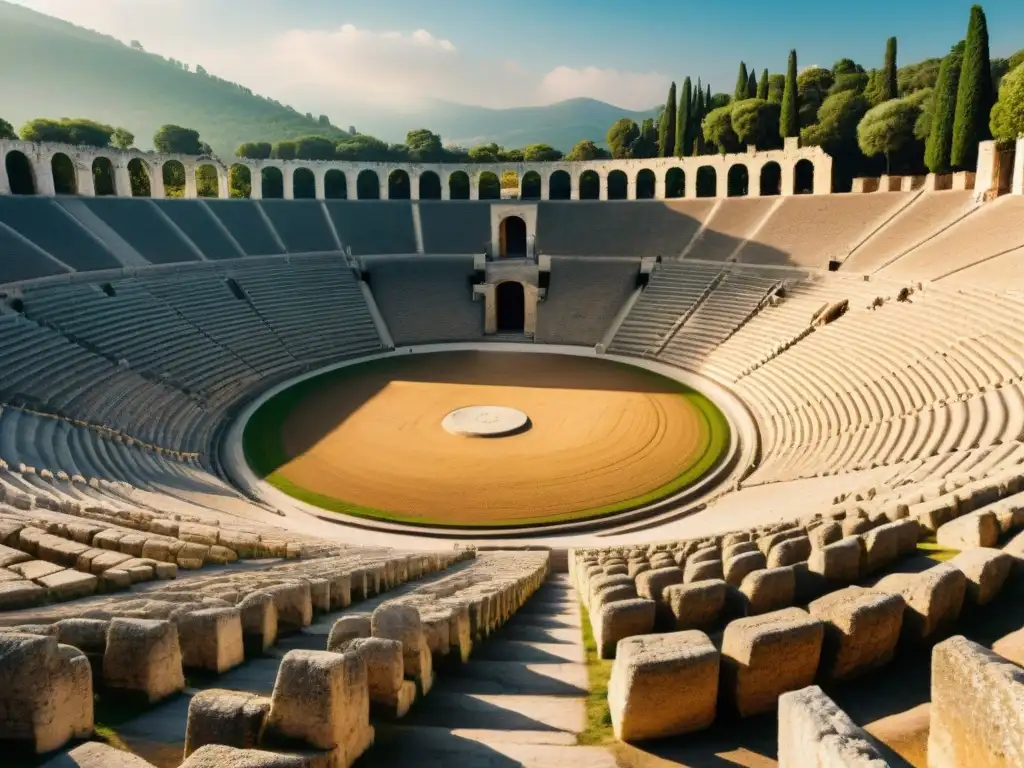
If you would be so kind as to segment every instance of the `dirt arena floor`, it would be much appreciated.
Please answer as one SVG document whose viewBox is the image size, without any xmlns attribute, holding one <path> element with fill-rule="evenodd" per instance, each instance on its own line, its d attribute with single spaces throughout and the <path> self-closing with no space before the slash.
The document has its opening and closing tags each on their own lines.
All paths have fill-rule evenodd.
<svg viewBox="0 0 1024 768">
<path fill-rule="evenodd" d="M 266 403 L 246 428 L 246 451 L 251 461 L 275 486 L 303 500 L 337 511 L 426 524 L 457 526 L 517 525 L 571 519 L 619 511 L 679 490 L 705 474 L 728 444 L 728 427 L 722 414 L 703 396 L 649 371 L 598 359 L 556 355 L 467 351 L 392 358 L 343 369 L 296 386 Z M 440 426 L 447 413 L 469 405 L 500 405 L 519 409 L 528 415 L 532 426 L 525 432 L 501 438 L 479 438 L 451 435 Z"/>
</svg>

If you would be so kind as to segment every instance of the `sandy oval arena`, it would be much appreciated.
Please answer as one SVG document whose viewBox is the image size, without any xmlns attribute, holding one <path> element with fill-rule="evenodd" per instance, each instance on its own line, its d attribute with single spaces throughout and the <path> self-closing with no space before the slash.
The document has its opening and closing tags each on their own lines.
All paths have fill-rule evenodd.
<svg viewBox="0 0 1024 768">
<path fill-rule="evenodd" d="M 243 442 L 249 465 L 279 490 L 327 510 L 406 523 L 458 527 L 532 525 L 582 519 L 630 509 L 678 492 L 708 472 L 730 444 L 727 419 L 708 398 L 680 383 L 647 370 L 599 358 L 489 351 L 452 351 L 387 358 L 342 368 L 301 382 L 275 395 L 260 407 L 246 425 Z M 472 405 L 504 406 L 522 411 L 529 419 L 529 429 L 501 437 L 481 440 L 449 433 L 441 426 L 448 413 Z"/>
</svg>

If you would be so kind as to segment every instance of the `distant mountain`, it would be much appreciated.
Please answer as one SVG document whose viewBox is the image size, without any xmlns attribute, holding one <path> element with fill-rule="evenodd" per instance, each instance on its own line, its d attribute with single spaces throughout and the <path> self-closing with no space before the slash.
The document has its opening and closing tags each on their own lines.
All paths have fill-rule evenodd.
<svg viewBox="0 0 1024 768">
<path fill-rule="evenodd" d="M 180 64 L 126 45 L 121 41 L 15 5 L 0 1 L 0 116 L 17 127 L 35 117 L 84 117 L 127 128 L 136 135 L 137 145 L 147 149 L 157 128 L 169 122 L 196 129 L 220 156 L 230 156 L 238 144 L 247 141 L 274 141 L 314 134 L 341 138 L 343 131 L 332 125 L 324 125 L 291 108 L 216 77 L 185 71 Z M 499 110 L 437 101 L 420 111 L 402 113 L 355 107 L 343 123 L 393 143 L 403 141 L 407 130 L 426 127 L 442 135 L 446 142 L 468 146 L 493 141 L 512 148 L 542 141 L 565 151 L 585 137 L 602 144 L 607 129 L 620 116 L 640 120 L 656 112 L 633 112 L 591 99 L 574 99 L 547 106 Z"/>
</svg>

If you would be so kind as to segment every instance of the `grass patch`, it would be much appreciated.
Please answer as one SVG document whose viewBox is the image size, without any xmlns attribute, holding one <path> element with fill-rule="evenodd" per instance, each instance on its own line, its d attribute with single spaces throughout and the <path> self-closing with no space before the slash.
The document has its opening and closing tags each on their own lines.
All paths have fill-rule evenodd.
<svg viewBox="0 0 1024 768">
<path fill-rule="evenodd" d="M 959 554 L 960 550 L 944 547 L 938 544 L 932 536 L 918 543 L 917 548 L 918 553 L 923 555 L 937 562 L 946 562 Z"/>
<path fill-rule="evenodd" d="M 509 520 L 486 520 L 456 523 L 410 515 L 355 504 L 299 486 L 278 470 L 292 458 L 286 452 L 282 436 L 282 427 L 294 409 L 311 393 L 352 375 L 355 370 L 365 371 L 367 366 L 381 367 L 395 364 L 391 358 L 333 371 L 304 381 L 277 394 L 261 406 L 250 418 L 243 431 L 243 452 L 250 467 L 273 487 L 298 500 L 325 510 L 355 517 L 439 528 L 513 528 L 598 518 L 642 507 L 675 494 L 696 482 L 716 465 L 730 445 L 731 436 L 728 420 L 716 405 L 701 393 L 673 380 L 650 371 L 615 362 L 608 363 L 623 367 L 658 380 L 661 385 L 674 387 L 680 396 L 686 398 L 698 413 L 703 447 L 694 460 L 673 480 L 644 494 L 598 507 L 559 514 Z"/>
<path fill-rule="evenodd" d="M 587 670 L 589 691 L 586 701 L 586 728 L 579 736 L 579 744 L 584 745 L 598 745 L 610 743 L 614 741 L 610 712 L 607 699 L 608 687 L 613 661 L 600 659 L 588 612 L 585 606 L 580 602 L 581 621 Z"/>
</svg>

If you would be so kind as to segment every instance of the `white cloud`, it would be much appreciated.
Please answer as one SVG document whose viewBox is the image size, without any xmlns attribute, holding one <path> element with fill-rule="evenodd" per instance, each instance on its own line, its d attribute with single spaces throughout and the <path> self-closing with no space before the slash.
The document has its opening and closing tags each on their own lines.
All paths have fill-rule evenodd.
<svg viewBox="0 0 1024 768">
<path fill-rule="evenodd" d="M 669 84 L 668 78 L 656 72 L 639 73 L 589 67 L 578 69 L 560 66 L 546 74 L 539 84 L 538 93 L 547 100 L 555 101 L 576 97 L 588 97 L 612 102 L 617 105 L 637 109 L 649 108 L 663 99 Z"/>
</svg>

